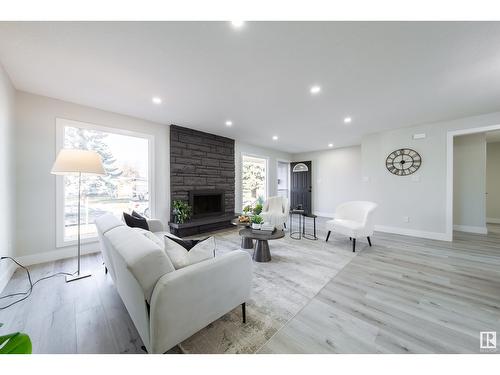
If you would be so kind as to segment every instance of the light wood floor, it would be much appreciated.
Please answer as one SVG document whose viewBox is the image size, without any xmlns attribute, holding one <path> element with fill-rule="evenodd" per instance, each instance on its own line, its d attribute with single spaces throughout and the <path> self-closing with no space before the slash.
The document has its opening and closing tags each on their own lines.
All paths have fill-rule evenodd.
<svg viewBox="0 0 500 375">
<path fill-rule="evenodd" d="M 480 331 L 500 331 L 500 226 L 492 224 L 489 236 L 456 232 L 454 241 L 450 243 L 383 234 L 376 234 L 373 248 L 366 248 L 318 293 L 307 305 L 261 348 L 260 353 L 480 353 L 479 342 Z"/>
<path fill-rule="evenodd" d="M 500 331 L 500 225 L 491 226 L 489 235 L 455 233 L 455 240 L 451 243 L 378 233 L 373 237 L 374 247 L 360 246 L 358 255 L 339 273 L 293 318 L 260 349 L 262 353 L 479 353 L 479 331 Z M 93 277 L 67 284 L 61 276 L 41 282 L 26 301 L 0 312 L 1 332 L 23 330 L 31 335 L 34 353 L 142 353 L 141 340 L 109 277 L 104 275 L 101 257 L 97 254 L 83 257 L 83 268 L 92 271 Z M 66 271 L 74 269 L 75 259 L 71 259 L 30 267 L 34 280 L 58 271 Z M 18 270 L 2 295 L 27 289 L 27 284 L 24 272 Z M 346 239 L 346 252 L 350 249 Z"/>
</svg>

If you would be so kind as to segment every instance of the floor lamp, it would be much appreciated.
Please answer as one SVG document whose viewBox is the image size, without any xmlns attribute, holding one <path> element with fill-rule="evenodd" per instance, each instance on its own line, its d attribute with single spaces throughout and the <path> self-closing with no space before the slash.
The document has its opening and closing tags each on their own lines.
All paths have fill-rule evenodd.
<svg viewBox="0 0 500 375">
<path fill-rule="evenodd" d="M 101 157 L 97 152 L 85 150 L 71 149 L 62 149 L 59 153 L 50 173 L 60 175 L 78 175 L 78 239 L 77 243 L 78 251 L 78 268 L 76 274 L 66 277 L 66 282 L 70 282 L 91 276 L 91 274 L 82 274 L 80 267 L 81 245 L 80 227 L 81 199 L 81 184 L 82 174 L 95 174 L 104 175 L 105 171 L 103 166 Z"/>
</svg>

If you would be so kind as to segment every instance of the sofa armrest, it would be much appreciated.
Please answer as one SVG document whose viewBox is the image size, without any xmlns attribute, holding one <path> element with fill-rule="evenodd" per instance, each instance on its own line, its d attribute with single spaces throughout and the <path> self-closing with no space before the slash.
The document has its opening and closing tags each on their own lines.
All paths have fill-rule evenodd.
<svg viewBox="0 0 500 375">
<path fill-rule="evenodd" d="M 162 232 L 164 231 L 164 227 L 162 222 L 160 220 L 156 219 L 147 219 L 147 223 L 150 231 L 154 233 L 157 232 Z"/>
<path fill-rule="evenodd" d="M 155 286 L 151 300 L 150 315 L 151 349 L 153 353 L 163 353 L 230 311 L 239 305 L 247 301 L 250 295 L 252 275 L 252 260 L 247 252 L 240 250 L 235 250 L 230 253 L 189 266 L 167 274 L 160 278 Z"/>
</svg>

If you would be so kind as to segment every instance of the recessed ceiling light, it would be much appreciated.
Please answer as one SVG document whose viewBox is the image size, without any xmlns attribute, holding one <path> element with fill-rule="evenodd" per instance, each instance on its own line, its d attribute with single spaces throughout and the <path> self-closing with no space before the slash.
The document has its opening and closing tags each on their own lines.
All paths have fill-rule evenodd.
<svg viewBox="0 0 500 375">
<path fill-rule="evenodd" d="M 315 85 L 310 88 L 310 93 L 313 94 L 317 94 L 321 91 L 321 87 L 317 85 Z"/>
<path fill-rule="evenodd" d="M 162 103 L 162 99 L 159 97 L 153 97 L 152 100 L 153 103 L 156 104 L 160 104 Z"/>
<path fill-rule="evenodd" d="M 225 125 L 229 127 L 231 127 L 233 124 L 233 122 L 229 120 L 225 122 Z"/>
<path fill-rule="evenodd" d="M 245 22 L 241 20 L 234 20 L 236 21 L 231 21 L 232 26 L 235 28 L 239 28 L 243 27 Z"/>
<path fill-rule="evenodd" d="M 278 136 L 274 135 L 276 136 L 274 136 L 271 138 L 275 141 L 278 140 Z"/>
<path fill-rule="evenodd" d="M 329 143 L 328 146 L 330 148 L 332 148 L 334 146 L 333 143 Z"/>
<path fill-rule="evenodd" d="M 344 123 L 350 123 L 352 122 L 352 118 L 350 117 L 345 117 L 344 119 Z"/>
</svg>

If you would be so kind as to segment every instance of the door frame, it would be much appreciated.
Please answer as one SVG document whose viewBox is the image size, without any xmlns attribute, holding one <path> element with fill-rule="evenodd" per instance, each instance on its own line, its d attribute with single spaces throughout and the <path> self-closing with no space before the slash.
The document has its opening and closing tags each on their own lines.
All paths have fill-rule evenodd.
<svg viewBox="0 0 500 375">
<path fill-rule="evenodd" d="M 287 187 L 288 193 L 288 199 L 290 200 L 290 187 L 291 178 L 290 165 L 292 161 L 290 160 L 276 158 L 276 194 L 278 194 L 277 178 L 277 174 L 279 163 L 284 163 L 288 164 L 287 172 L 288 184 L 288 189 Z"/>
<path fill-rule="evenodd" d="M 454 176 L 453 172 L 454 162 L 454 137 L 464 135 L 483 133 L 491 131 L 500 130 L 500 124 L 470 128 L 465 129 L 448 131 L 447 134 L 447 156 L 446 179 L 446 226 L 445 241 L 453 241 L 453 182 Z"/>
</svg>

